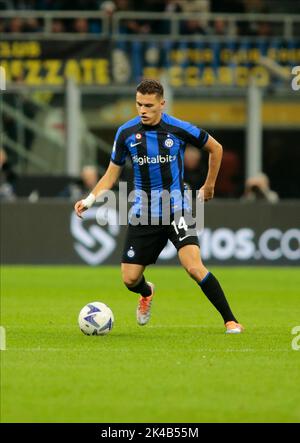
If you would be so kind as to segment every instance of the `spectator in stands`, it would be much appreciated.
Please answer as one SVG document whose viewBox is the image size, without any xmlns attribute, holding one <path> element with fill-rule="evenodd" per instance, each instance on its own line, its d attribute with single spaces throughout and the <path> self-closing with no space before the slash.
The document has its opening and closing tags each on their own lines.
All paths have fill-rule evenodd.
<svg viewBox="0 0 300 443">
<path fill-rule="evenodd" d="M 23 32 L 32 33 L 41 31 L 41 27 L 39 22 L 36 18 L 32 17 L 31 18 L 27 18 L 24 24 L 24 28 Z"/>
<path fill-rule="evenodd" d="M 189 19 L 181 22 L 180 33 L 184 35 L 205 35 L 209 34 L 208 24 L 207 20 L 199 19 L 199 15 L 204 13 L 209 12 L 209 2 L 201 2 L 194 0 L 190 2 L 184 3 L 184 12 L 195 13 L 198 17 L 191 16 L 193 17 Z"/>
<path fill-rule="evenodd" d="M 216 184 L 215 188 L 215 192 L 218 197 L 231 198 L 235 198 L 241 195 L 243 191 L 243 179 L 241 175 L 241 170 L 242 170 L 240 158 L 237 152 L 224 148 L 222 162 L 220 172 Z"/>
<path fill-rule="evenodd" d="M 244 0 L 211 0 L 211 12 L 216 13 L 236 13 L 243 14 L 245 11 L 245 4 Z M 234 34 L 243 34 L 247 27 L 247 23 L 238 21 L 236 29 L 234 30 Z M 217 35 L 224 35 L 225 33 L 222 34 L 221 26 L 219 22 L 219 20 L 215 20 L 213 27 Z"/>
<path fill-rule="evenodd" d="M 272 29 L 270 23 L 252 20 L 246 23 L 241 29 L 241 35 L 262 36 L 272 36 Z M 263 0 L 247 0 L 244 4 L 246 13 L 263 14 L 267 14 L 269 11 L 267 6 Z"/>
<path fill-rule="evenodd" d="M 73 27 L 73 32 L 77 32 L 79 34 L 84 34 L 89 32 L 89 24 L 87 19 L 85 18 L 77 18 L 74 20 Z"/>
<path fill-rule="evenodd" d="M 202 22 L 196 19 L 189 19 L 191 20 L 186 20 L 182 25 L 181 30 L 181 34 L 186 35 L 206 35 L 207 33 L 207 29 Z"/>
<path fill-rule="evenodd" d="M 14 186 L 16 178 L 16 176 L 11 167 L 11 165 L 8 161 L 6 153 L 4 149 L 0 147 L 0 201 L 11 201 L 16 198 L 14 190 Z"/>
<path fill-rule="evenodd" d="M 117 7 L 116 3 L 114 1 L 110 0 L 105 0 L 101 5 L 101 9 L 107 16 L 112 17 L 113 13 L 116 11 Z M 120 6 L 122 3 L 123 2 L 119 2 Z M 126 2 L 126 0 L 125 0 L 125 4 Z M 122 10 L 122 9 L 123 8 L 119 9 Z"/>
<path fill-rule="evenodd" d="M 77 181 L 71 183 L 57 196 L 61 197 L 68 198 L 73 201 L 80 199 L 83 194 L 90 193 L 95 186 L 99 179 L 99 174 L 97 168 L 94 166 L 89 165 L 83 167 L 81 173 L 81 179 Z"/>
<path fill-rule="evenodd" d="M 126 20 L 123 25 L 123 29 L 124 29 L 126 33 L 133 34 L 148 34 L 152 33 L 152 29 L 148 20 Z"/>
<path fill-rule="evenodd" d="M 257 35 L 263 37 L 269 37 L 273 35 L 273 32 L 271 23 L 267 22 L 258 22 L 257 25 Z"/>
<path fill-rule="evenodd" d="M 130 1 L 131 0 L 114 0 L 115 6 L 117 11 L 132 11 L 134 10 L 132 5 Z"/>
<path fill-rule="evenodd" d="M 182 12 L 183 10 L 181 4 L 176 0 L 164 0 L 161 4 L 161 12 L 166 13 L 170 13 L 174 14 L 175 13 Z M 156 22 L 156 27 L 155 31 L 160 34 L 170 34 L 171 32 L 171 21 L 169 20 L 161 20 Z"/>
<path fill-rule="evenodd" d="M 188 0 L 190 1 L 185 1 L 181 2 L 184 12 L 191 12 L 206 13 L 210 11 L 210 0 Z"/>
<path fill-rule="evenodd" d="M 179 1 L 175 0 L 165 0 L 164 3 L 163 7 L 163 11 L 168 12 L 174 13 L 175 12 L 180 12 L 182 11 L 182 7 Z"/>
<path fill-rule="evenodd" d="M 276 203 L 279 201 L 279 197 L 277 193 L 271 190 L 270 187 L 269 179 L 266 174 L 260 173 L 259 174 L 246 180 L 244 193 L 241 200 L 248 201 L 257 201 L 262 200 L 267 201 L 271 203 Z"/>
<path fill-rule="evenodd" d="M 130 19 L 122 21 L 121 26 L 121 31 L 126 34 L 148 34 L 152 32 L 150 21 L 146 19 Z M 124 11 L 128 10 L 140 12 L 140 11 L 144 12 L 148 10 L 147 7 L 147 2 L 142 2 L 133 0 L 130 3 L 129 0 L 115 0 L 116 7 L 116 11 Z"/>
<path fill-rule="evenodd" d="M 24 32 L 25 28 L 25 23 L 23 19 L 19 17 L 14 17 L 9 21 L 7 29 L 7 32 L 15 33 L 19 33 Z"/>
<path fill-rule="evenodd" d="M 111 33 L 112 31 L 112 21 L 113 15 L 117 8 L 116 4 L 114 1 L 110 0 L 106 0 L 101 3 L 100 8 L 101 12 L 105 12 L 103 13 L 108 17 L 109 23 L 109 27 Z M 102 26 L 101 28 L 101 23 L 97 20 L 91 20 L 90 27 L 90 31 L 93 33 L 97 33 L 101 32 Z"/>
<path fill-rule="evenodd" d="M 218 35 L 220 36 L 225 35 L 228 33 L 227 24 L 225 21 L 219 18 L 217 19 L 215 19 L 213 25 L 213 29 L 212 31 L 214 35 Z"/>
<path fill-rule="evenodd" d="M 184 180 L 189 186 L 193 191 L 199 190 L 203 184 L 205 180 L 207 172 L 207 159 L 205 159 L 206 153 L 205 151 L 201 151 L 193 146 L 188 146 L 185 151 L 184 160 Z"/>
<path fill-rule="evenodd" d="M 54 19 L 51 24 L 51 32 L 56 33 L 62 33 L 66 32 L 65 25 L 63 21 L 64 20 L 58 19 Z"/>
<path fill-rule="evenodd" d="M 141 33 L 146 34 L 153 33 L 151 34 L 165 33 L 165 22 L 161 20 L 142 19 L 144 20 L 136 20 L 135 23 L 133 21 L 130 25 L 131 31 L 134 31 L 134 33 Z M 165 1 L 157 0 L 146 0 L 142 1 L 138 0 L 132 0 L 133 11 L 148 12 L 162 12 L 166 11 L 166 5 Z"/>
</svg>

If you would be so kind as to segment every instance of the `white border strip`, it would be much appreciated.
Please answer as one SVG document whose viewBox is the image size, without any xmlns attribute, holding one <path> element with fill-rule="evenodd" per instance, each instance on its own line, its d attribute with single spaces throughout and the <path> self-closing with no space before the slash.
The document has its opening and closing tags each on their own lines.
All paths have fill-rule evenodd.
<svg viewBox="0 0 300 443">
<path fill-rule="evenodd" d="M 2 326 L 0 326 L 0 350 L 2 351 L 6 350 L 6 331 L 4 327 Z"/>
<path fill-rule="evenodd" d="M 6 90 L 6 75 L 4 67 L 0 66 L 0 91 L 2 91 Z"/>
</svg>

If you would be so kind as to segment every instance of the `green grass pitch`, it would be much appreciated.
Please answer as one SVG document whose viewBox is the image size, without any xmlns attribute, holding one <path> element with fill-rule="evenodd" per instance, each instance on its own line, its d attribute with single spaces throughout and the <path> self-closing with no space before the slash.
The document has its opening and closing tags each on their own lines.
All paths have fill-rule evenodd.
<svg viewBox="0 0 300 443">
<path fill-rule="evenodd" d="M 240 322 L 247 328 L 242 335 L 225 335 L 222 319 L 210 304 L 199 288 L 180 267 L 166 268 L 153 266 L 146 271 L 146 278 L 157 285 L 150 324 L 143 327 L 137 326 L 135 316 L 137 296 L 123 288 L 118 267 L 3 267 L 1 273 L 1 325 L 6 328 L 7 349 L 1 352 L 1 422 L 171 422 L 300 422 L 300 392 L 299 388 L 300 352 L 292 349 L 292 328 L 300 324 L 300 268 L 216 268 L 212 270 L 221 282 L 232 308 Z M 96 300 L 104 302 L 110 306 L 115 315 L 115 325 L 110 334 L 104 337 L 84 336 L 77 326 L 77 316 L 84 304 Z"/>
</svg>

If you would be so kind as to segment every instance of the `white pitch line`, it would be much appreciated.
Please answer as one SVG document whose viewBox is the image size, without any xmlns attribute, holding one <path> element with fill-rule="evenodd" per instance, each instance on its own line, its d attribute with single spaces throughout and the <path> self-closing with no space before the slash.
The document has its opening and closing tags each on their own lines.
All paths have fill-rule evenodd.
<svg viewBox="0 0 300 443">
<path fill-rule="evenodd" d="M 173 325 L 162 325 L 158 324 L 160 325 L 153 325 L 147 326 L 147 330 L 149 328 L 154 328 L 152 329 L 159 328 L 183 328 L 198 328 L 207 329 L 211 328 L 210 326 L 196 325 L 185 325 L 181 324 Z"/>
<path fill-rule="evenodd" d="M 193 349 L 193 352 L 213 353 L 217 353 L 228 352 L 226 353 L 235 352 L 248 353 L 255 352 L 258 354 L 266 354 L 272 352 L 291 352 L 290 347 L 282 349 L 257 349 L 253 348 L 235 349 L 206 348 L 201 348 Z M 60 348 L 48 347 L 50 348 L 24 348 L 12 347 L 7 351 L 11 351 L 15 352 L 17 351 L 26 352 L 62 352 L 83 351 L 83 347 L 69 348 L 64 347 Z M 119 352 L 120 352 L 120 349 L 114 348 L 109 350 Z M 157 352 L 161 353 L 161 350 L 153 350 L 150 352 Z M 122 352 L 130 352 L 132 351 L 122 349 Z"/>
</svg>

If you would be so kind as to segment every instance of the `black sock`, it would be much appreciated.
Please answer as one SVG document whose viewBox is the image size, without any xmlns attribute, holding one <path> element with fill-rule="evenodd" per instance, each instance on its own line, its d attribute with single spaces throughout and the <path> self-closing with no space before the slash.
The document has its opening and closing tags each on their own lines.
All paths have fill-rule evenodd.
<svg viewBox="0 0 300 443">
<path fill-rule="evenodd" d="M 150 286 L 146 283 L 144 275 L 143 275 L 140 282 L 136 285 L 133 287 L 126 287 L 131 291 L 137 293 L 145 297 L 147 297 L 151 295 L 152 291 Z"/>
<path fill-rule="evenodd" d="M 212 273 L 208 272 L 208 273 L 201 282 L 198 283 L 202 290 L 209 300 L 215 307 L 219 311 L 223 318 L 225 323 L 229 321 L 233 321 L 237 322 L 237 321 L 232 312 L 227 301 L 224 293 L 218 281 Z"/>
</svg>

